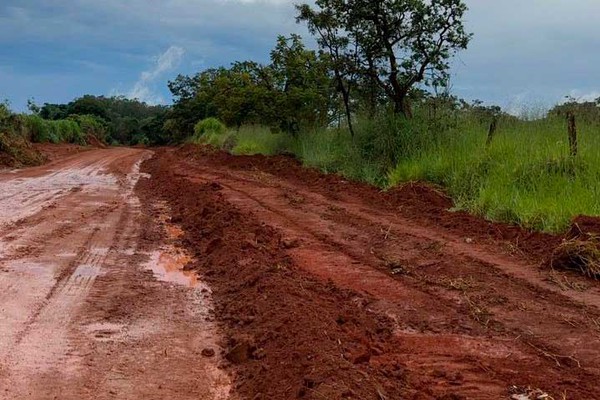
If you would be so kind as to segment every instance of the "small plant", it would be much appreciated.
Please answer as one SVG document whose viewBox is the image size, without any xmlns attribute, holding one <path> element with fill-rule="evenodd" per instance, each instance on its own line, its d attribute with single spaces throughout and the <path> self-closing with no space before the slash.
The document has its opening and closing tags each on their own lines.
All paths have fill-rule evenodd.
<svg viewBox="0 0 600 400">
<path fill-rule="evenodd" d="M 198 139 L 205 136 L 212 135 L 223 135 L 227 133 L 227 127 L 216 118 L 207 118 L 200 121 L 195 125 L 194 130 L 194 136 Z"/>
</svg>

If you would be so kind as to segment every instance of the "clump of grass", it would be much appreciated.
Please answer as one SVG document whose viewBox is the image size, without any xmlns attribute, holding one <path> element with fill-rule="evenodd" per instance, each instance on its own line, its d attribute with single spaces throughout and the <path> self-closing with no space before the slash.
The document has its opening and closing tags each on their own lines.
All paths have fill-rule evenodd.
<svg viewBox="0 0 600 400">
<path fill-rule="evenodd" d="M 600 240 L 595 238 L 585 241 L 575 239 L 565 241 L 559 246 L 553 252 L 550 264 L 553 269 L 569 270 L 577 272 L 589 277 L 597 279 L 600 278 Z"/>
<path fill-rule="evenodd" d="M 274 133 L 270 128 L 262 126 L 243 126 L 236 132 L 230 133 L 234 139 L 235 144 L 231 150 L 232 153 L 238 155 L 251 155 L 260 154 L 269 156 L 279 154 L 285 152 L 288 148 L 290 139 L 286 134 L 280 133 Z"/>
<path fill-rule="evenodd" d="M 222 147 L 228 137 L 228 132 L 227 127 L 216 118 L 207 118 L 200 121 L 194 126 L 194 135 L 190 138 L 190 142 L 198 144 L 208 144 L 217 147 Z"/>
<path fill-rule="evenodd" d="M 207 134 L 211 134 L 224 135 L 227 131 L 227 127 L 216 118 L 207 118 L 200 121 L 195 125 L 194 130 L 195 135 L 199 137 Z"/>
</svg>

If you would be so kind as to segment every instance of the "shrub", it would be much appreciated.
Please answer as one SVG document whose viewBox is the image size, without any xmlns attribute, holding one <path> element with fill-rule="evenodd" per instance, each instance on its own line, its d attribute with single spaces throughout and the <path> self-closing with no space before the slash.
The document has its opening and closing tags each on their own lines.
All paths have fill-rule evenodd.
<svg viewBox="0 0 600 400">
<path fill-rule="evenodd" d="M 80 128 L 79 135 L 75 142 L 83 145 L 87 143 L 87 136 L 92 135 L 102 142 L 107 142 L 108 138 L 108 130 L 106 121 L 99 117 L 92 115 L 74 115 L 69 117 L 69 120 L 75 121 Z"/>
<path fill-rule="evenodd" d="M 227 127 L 216 118 L 208 118 L 198 122 L 194 128 L 194 136 L 198 139 L 206 135 L 225 135 L 227 132 Z"/>
<path fill-rule="evenodd" d="M 31 141 L 38 143 L 43 143 L 52 142 L 53 136 L 52 138 L 53 133 L 47 122 L 47 121 L 36 115 L 27 115 L 25 121 L 26 129 L 29 137 Z"/>
</svg>

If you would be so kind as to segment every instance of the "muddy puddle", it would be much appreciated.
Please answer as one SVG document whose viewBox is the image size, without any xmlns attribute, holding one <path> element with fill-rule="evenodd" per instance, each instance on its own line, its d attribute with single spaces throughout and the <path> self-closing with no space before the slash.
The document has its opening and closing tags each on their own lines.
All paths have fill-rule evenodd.
<svg viewBox="0 0 600 400">
<path fill-rule="evenodd" d="M 150 260 L 147 266 L 153 273 L 156 279 L 163 282 L 172 283 L 192 288 L 204 287 L 205 285 L 199 281 L 196 273 L 192 271 L 186 271 L 185 266 L 192 261 L 192 257 L 188 255 L 184 249 L 178 247 L 173 243 L 184 235 L 183 230 L 177 225 L 170 223 L 170 218 L 168 209 L 165 204 L 160 203 L 156 205 L 159 215 L 158 219 L 167 237 L 167 245 L 162 246 L 159 250 L 150 253 Z"/>
<path fill-rule="evenodd" d="M 181 250 L 169 246 L 155 252 L 151 253 L 148 267 L 153 273 L 156 279 L 165 282 L 177 284 L 195 289 L 199 284 L 197 276 L 193 271 L 185 271 L 184 268 L 192 259 L 188 255 L 183 254 Z"/>
</svg>

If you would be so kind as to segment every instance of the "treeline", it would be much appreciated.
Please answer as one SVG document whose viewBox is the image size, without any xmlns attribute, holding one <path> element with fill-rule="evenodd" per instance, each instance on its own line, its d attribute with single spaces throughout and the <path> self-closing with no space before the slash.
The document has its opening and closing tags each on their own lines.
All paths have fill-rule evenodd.
<svg viewBox="0 0 600 400">
<path fill-rule="evenodd" d="M 236 62 L 229 68 L 212 68 L 191 76 L 180 76 L 169 84 L 175 103 L 166 122 L 165 128 L 179 139 L 191 133 L 196 122 L 214 116 L 233 128 L 248 124 L 260 124 L 295 135 L 302 131 L 323 127 L 344 126 L 354 135 L 353 122 L 362 115 L 372 117 L 390 112 L 408 119 L 413 116 L 415 106 L 428 98 L 423 89 L 427 87 L 443 93 L 448 85 L 450 61 L 455 53 L 467 47 L 472 35 L 466 32 L 463 22 L 466 6 L 462 0 L 401 1 L 393 0 L 372 1 L 368 0 L 317 0 L 314 6 L 306 4 L 297 6 L 297 22 L 306 24 L 318 45 L 317 49 L 308 49 L 299 35 L 279 36 L 267 66 L 249 60 Z"/>
<path fill-rule="evenodd" d="M 91 115 L 71 115 L 63 119 L 47 120 L 36 114 L 22 114 L 11 112 L 9 105 L 6 103 L 0 103 L 0 133 L 4 138 L 13 137 L 18 137 L 28 142 L 39 143 L 69 143 L 81 145 L 87 145 L 92 140 L 97 140 L 104 141 L 106 132 L 105 126 L 95 117 Z"/>
<path fill-rule="evenodd" d="M 110 97 L 86 95 L 66 104 L 51 104 L 47 103 L 42 106 L 38 106 L 31 102 L 29 107 L 34 116 L 44 121 L 77 121 L 80 125 L 93 126 L 98 139 L 108 144 L 117 145 L 136 145 L 165 144 L 169 142 L 171 138 L 162 130 L 169 107 L 158 105 L 149 105 L 138 100 L 128 99 L 122 96 Z"/>
</svg>

